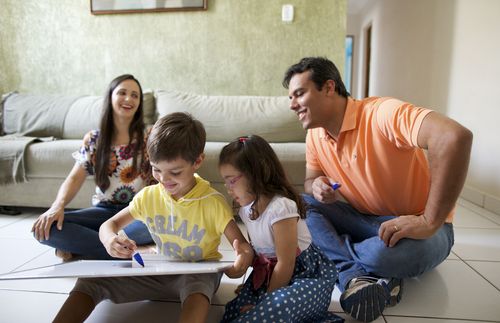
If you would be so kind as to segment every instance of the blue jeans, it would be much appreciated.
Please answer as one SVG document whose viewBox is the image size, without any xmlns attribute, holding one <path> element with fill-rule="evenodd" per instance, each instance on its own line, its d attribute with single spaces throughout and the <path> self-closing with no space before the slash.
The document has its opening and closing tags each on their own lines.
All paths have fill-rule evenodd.
<svg viewBox="0 0 500 323">
<path fill-rule="evenodd" d="M 109 255 L 100 240 L 98 236 L 100 225 L 117 213 L 128 205 L 120 205 L 98 204 L 97 206 L 83 209 L 65 212 L 63 227 L 61 231 L 57 229 L 55 221 L 52 225 L 49 240 L 45 240 L 40 243 L 62 250 L 69 252 L 84 259 L 96 259 L 101 260 L 114 258 Z M 133 240 L 139 245 L 145 245 L 154 243 L 146 226 L 141 222 L 136 220 L 123 229 L 128 237 Z"/>
<path fill-rule="evenodd" d="M 381 223 L 396 217 L 394 216 L 378 216 L 362 214 L 348 204 L 340 201 L 330 204 L 323 204 L 309 195 L 304 194 L 303 197 L 307 204 L 307 216 L 306 221 L 314 242 L 335 263 L 339 273 L 339 288 L 343 292 L 352 278 L 368 275 L 389 278 L 407 278 L 417 276 L 435 267 L 448 257 L 454 242 L 453 224 L 445 223 L 431 238 L 419 240 L 407 238 L 401 240 L 393 247 L 387 247 L 377 234 Z"/>
</svg>

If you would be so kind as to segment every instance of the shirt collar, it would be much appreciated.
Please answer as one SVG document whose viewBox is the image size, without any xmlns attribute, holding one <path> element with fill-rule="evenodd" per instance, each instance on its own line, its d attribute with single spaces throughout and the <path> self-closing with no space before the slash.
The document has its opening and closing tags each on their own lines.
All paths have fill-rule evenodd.
<svg viewBox="0 0 500 323">
<path fill-rule="evenodd" d="M 346 109 L 344 116 L 344 118 L 340 132 L 343 132 L 356 129 L 358 126 L 358 118 L 359 110 L 357 107 L 356 101 L 350 97 L 348 97 L 348 99 Z"/>
<path fill-rule="evenodd" d="M 360 110 L 356 101 L 350 97 L 348 97 L 347 102 L 345 113 L 341 128 L 340 133 L 349 131 L 358 128 L 358 117 Z M 325 128 L 321 128 L 321 136 L 325 138 L 329 138 L 330 137 Z"/>
</svg>

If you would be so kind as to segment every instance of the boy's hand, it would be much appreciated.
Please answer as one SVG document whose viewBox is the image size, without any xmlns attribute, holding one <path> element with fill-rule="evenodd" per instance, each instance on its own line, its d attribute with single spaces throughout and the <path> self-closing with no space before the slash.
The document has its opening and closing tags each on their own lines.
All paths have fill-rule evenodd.
<svg viewBox="0 0 500 323">
<path fill-rule="evenodd" d="M 128 259 L 131 258 L 134 252 L 137 248 L 136 243 L 132 240 L 124 236 L 118 234 L 110 237 L 104 244 L 107 251 L 112 257 Z"/>
<path fill-rule="evenodd" d="M 236 253 L 236 259 L 233 264 L 233 266 L 225 271 L 226 275 L 231 278 L 238 278 L 243 276 L 246 272 L 248 268 L 253 262 L 254 253 L 252 247 L 247 243 L 240 243 L 238 239 L 233 240 L 233 247 Z"/>
</svg>

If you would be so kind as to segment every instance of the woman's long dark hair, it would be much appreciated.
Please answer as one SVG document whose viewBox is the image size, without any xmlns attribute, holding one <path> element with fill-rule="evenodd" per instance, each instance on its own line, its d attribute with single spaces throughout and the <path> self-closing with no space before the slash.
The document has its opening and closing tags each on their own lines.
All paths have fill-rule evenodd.
<svg viewBox="0 0 500 323">
<path fill-rule="evenodd" d="M 136 144 L 132 147 L 133 155 L 133 167 L 136 172 L 140 172 L 140 166 L 144 157 L 142 154 L 144 147 L 144 132 L 143 109 L 143 99 L 142 88 L 138 80 L 132 75 L 128 74 L 124 74 L 111 81 L 104 95 L 103 108 L 100 124 L 100 132 L 96 143 L 95 180 L 97 186 L 104 192 L 110 186 L 109 175 L 110 156 L 112 140 L 114 129 L 112 99 L 112 94 L 115 88 L 121 83 L 126 80 L 132 80 L 136 82 L 140 91 L 140 102 L 129 129 L 129 146 L 134 139 Z M 137 161 L 140 154 L 141 160 Z"/>
<path fill-rule="evenodd" d="M 305 218 L 305 204 L 301 197 L 291 184 L 287 177 L 282 165 L 273 149 L 266 140 L 257 135 L 251 135 L 247 137 L 242 137 L 224 146 L 219 156 L 219 167 L 226 164 L 231 165 L 238 170 L 243 173 L 249 182 L 251 193 L 255 195 L 255 201 L 252 207 L 253 219 L 259 217 L 258 208 L 259 196 L 265 196 L 271 198 L 276 195 L 280 195 L 294 201 L 297 205 L 298 212 L 301 218 Z"/>
</svg>

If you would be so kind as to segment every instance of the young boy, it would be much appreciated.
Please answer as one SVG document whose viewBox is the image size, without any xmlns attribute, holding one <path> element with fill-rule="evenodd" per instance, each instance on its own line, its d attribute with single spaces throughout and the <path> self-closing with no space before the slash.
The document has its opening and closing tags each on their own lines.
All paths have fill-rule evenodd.
<svg viewBox="0 0 500 323">
<path fill-rule="evenodd" d="M 234 278 L 243 276 L 253 259 L 253 251 L 234 221 L 231 210 L 222 195 L 195 173 L 201 165 L 204 158 L 204 150 L 206 135 L 203 125 L 187 113 L 173 113 L 157 120 L 146 143 L 154 178 L 158 180 L 158 184 L 146 187 L 137 194 L 129 205 L 102 225 L 99 233 L 100 239 L 112 257 L 130 258 L 137 248 L 135 242 L 118 234 L 119 230 L 135 219 L 143 221 L 147 226 L 157 246 L 158 253 L 180 260 L 192 261 L 220 259 L 221 255 L 218 251 L 220 237 L 223 233 L 234 247 L 237 257 L 232 267 L 225 272 L 230 277 Z M 106 299 L 119 303 L 151 299 L 158 300 L 180 298 L 182 306 L 179 322 L 204 322 L 208 313 L 211 298 L 216 291 L 222 274 L 211 274 L 175 275 L 79 279 L 56 317 L 54 322 L 83 322 L 90 314 L 99 302 Z"/>
</svg>

